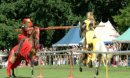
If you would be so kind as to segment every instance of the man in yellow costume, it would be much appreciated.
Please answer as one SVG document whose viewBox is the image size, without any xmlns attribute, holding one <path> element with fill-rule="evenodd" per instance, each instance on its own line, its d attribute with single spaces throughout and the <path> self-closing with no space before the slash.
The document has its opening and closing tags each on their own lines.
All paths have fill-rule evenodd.
<svg viewBox="0 0 130 78">
<path fill-rule="evenodd" d="M 93 37 L 95 37 L 94 32 L 94 28 L 96 27 L 95 22 L 95 21 L 94 17 L 93 12 L 89 12 L 86 14 L 87 18 L 83 23 L 82 27 L 81 27 L 81 35 L 83 32 L 86 33 L 85 34 L 81 36 L 85 36 L 85 39 L 83 43 L 83 48 L 84 50 L 93 51 L 95 48 L 95 42 L 93 42 L 97 39 Z M 84 53 L 80 61 L 80 63 L 83 61 L 83 63 L 85 59 L 86 61 L 86 62 L 90 68 L 91 67 L 94 65 L 92 65 L 92 61 L 96 60 L 94 59 L 96 58 L 94 53 L 86 53 L 88 54 Z M 80 65 L 79 63 L 80 69 L 81 73 L 82 71 L 81 64 Z M 84 31 L 86 32 L 82 31 L 82 30 L 86 30 Z"/>
<path fill-rule="evenodd" d="M 83 23 L 82 27 L 85 29 L 86 29 L 86 36 L 85 34 L 86 38 L 86 43 L 85 41 L 86 45 L 85 48 L 89 48 L 89 45 L 91 45 L 93 37 L 94 37 L 94 31 L 95 25 L 95 21 L 94 17 L 93 12 L 88 12 L 87 14 L 87 18 Z"/>
</svg>

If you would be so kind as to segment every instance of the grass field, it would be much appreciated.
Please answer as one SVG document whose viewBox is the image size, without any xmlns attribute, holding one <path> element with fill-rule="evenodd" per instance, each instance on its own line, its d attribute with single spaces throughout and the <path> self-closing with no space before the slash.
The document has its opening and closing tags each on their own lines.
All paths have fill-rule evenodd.
<svg viewBox="0 0 130 78">
<path fill-rule="evenodd" d="M 63 66 L 43 66 L 42 68 L 42 72 L 43 78 L 68 78 L 69 74 L 69 66 L 65 66 L 61 65 Z M 130 78 L 130 67 L 109 67 L 109 78 Z M 94 76 L 94 72 L 95 72 L 94 68 L 92 68 L 82 67 L 84 68 L 83 72 L 79 72 L 78 66 L 73 66 L 72 72 L 73 78 L 93 78 Z M 30 67 L 21 67 L 23 68 L 19 68 L 15 69 L 15 73 L 17 77 L 18 78 L 31 78 L 31 72 Z M 106 78 L 106 72 L 105 67 L 101 67 L 100 69 L 99 76 L 96 78 Z M 0 69 L 0 78 L 9 78 L 6 75 L 6 69 Z M 35 71 L 34 78 L 38 78 L 38 76 L 40 72 L 40 67 L 35 67 Z"/>
</svg>

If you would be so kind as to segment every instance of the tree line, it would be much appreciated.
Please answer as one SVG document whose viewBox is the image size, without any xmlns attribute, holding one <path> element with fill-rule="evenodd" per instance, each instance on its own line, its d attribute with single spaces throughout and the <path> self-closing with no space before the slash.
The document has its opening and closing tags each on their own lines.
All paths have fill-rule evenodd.
<svg viewBox="0 0 130 78">
<path fill-rule="evenodd" d="M 7 49 L 11 48 L 15 45 L 17 44 L 17 34 L 19 33 L 14 30 L 22 26 L 21 19 L 25 17 L 30 17 L 35 25 L 39 26 L 39 27 L 43 28 L 51 26 L 57 26 L 72 25 L 79 21 L 81 22 L 86 19 L 86 13 L 89 11 L 93 11 L 97 22 L 97 24 L 101 21 L 106 21 L 109 19 L 117 30 L 119 31 L 117 32 L 123 33 L 130 25 L 129 20 L 130 22 L 130 1 L 128 0 L 0 0 L 0 49 L 2 49 L 7 48 Z M 68 30 L 47 30 L 45 31 L 41 31 L 40 34 L 40 43 L 44 45 L 45 46 L 50 46 L 54 43 L 61 39 L 65 34 Z"/>
</svg>

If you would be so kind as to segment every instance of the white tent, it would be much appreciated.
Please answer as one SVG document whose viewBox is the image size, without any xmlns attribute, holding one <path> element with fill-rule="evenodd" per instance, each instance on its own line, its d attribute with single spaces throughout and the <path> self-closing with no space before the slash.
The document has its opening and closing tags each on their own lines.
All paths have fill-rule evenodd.
<svg viewBox="0 0 130 78">
<path fill-rule="evenodd" d="M 96 27 L 94 31 L 96 37 L 100 39 L 102 40 L 100 41 L 109 42 L 110 42 L 115 39 L 119 36 L 119 33 L 118 33 L 110 22 L 109 19 L 108 21 L 104 23 L 104 22 L 101 21 L 99 24 L 100 25 Z"/>
</svg>

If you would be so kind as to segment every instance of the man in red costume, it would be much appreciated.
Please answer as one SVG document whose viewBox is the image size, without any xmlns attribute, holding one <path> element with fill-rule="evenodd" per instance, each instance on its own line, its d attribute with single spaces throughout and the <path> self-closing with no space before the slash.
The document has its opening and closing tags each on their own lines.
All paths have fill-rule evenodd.
<svg viewBox="0 0 130 78">
<path fill-rule="evenodd" d="M 23 24 L 22 29 L 22 33 L 18 35 L 18 39 L 19 43 L 18 47 L 15 53 L 16 54 L 18 54 L 20 48 L 25 39 L 30 36 L 31 33 L 33 29 L 32 25 L 33 26 L 32 20 L 31 22 L 30 18 L 24 18 L 22 22 Z"/>
<path fill-rule="evenodd" d="M 13 73 L 13 69 L 17 67 L 21 62 L 21 57 L 23 57 L 27 63 L 30 62 L 29 54 L 30 50 L 31 52 L 33 47 L 29 42 L 29 38 L 33 30 L 37 31 L 36 32 L 36 39 L 38 43 L 39 39 L 39 36 L 40 32 L 38 27 L 33 27 L 32 20 L 31 22 L 30 18 L 25 18 L 25 20 L 24 18 L 22 22 L 23 24 L 22 29 L 22 33 L 18 35 L 18 41 L 19 41 L 18 45 L 17 45 L 11 50 L 8 60 L 7 71 L 7 75 L 10 76 L 11 76 L 11 69 Z M 36 47 L 35 48 L 36 50 Z"/>
</svg>

